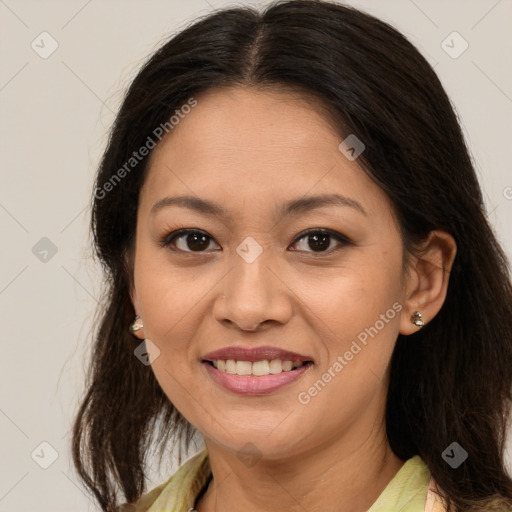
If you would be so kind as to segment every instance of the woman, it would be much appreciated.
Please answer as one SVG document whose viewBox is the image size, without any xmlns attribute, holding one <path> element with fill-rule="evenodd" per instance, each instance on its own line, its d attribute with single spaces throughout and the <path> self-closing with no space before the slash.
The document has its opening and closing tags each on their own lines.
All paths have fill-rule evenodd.
<svg viewBox="0 0 512 512">
<path fill-rule="evenodd" d="M 106 272 L 108 296 L 97 331 L 90 385 L 75 422 L 73 450 L 76 467 L 104 511 L 116 510 L 120 489 L 126 502 L 123 511 L 331 510 L 385 512 L 512 510 L 512 482 L 504 467 L 503 448 L 511 397 L 512 367 L 512 289 L 505 257 L 486 218 L 480 189 L 453 109 L 436 75 L 420 53 L 392 27 L 355 9 L 327 2 L 299 0 L 271 5 L 261 14 L 248 7 L 214 12 L 178 34 L 152 56 L 129 87 L 97 175 L 92 222 L 95 245 Z M 169 439 L 183 440 L 186 450 L 195 431 L 203 435 L 206 448 L 183 464 L 174 476 L 148 493 L 145 487 L 147 452 L 156 440 L 162 455 Z"/>
</svg>

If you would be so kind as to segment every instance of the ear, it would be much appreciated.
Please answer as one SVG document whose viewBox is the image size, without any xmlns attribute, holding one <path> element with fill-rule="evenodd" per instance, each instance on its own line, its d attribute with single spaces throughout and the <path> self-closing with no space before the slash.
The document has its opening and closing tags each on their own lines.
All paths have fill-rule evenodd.
<svg viewBox="0 0 512 512">
<path fill-rule="evenodd" d="M 404 335 L 409 335 L 421 328 L 411 321 L 411 316 L 417 311 L 421 312 L 425 325 L 432 320 L 442 307 L 446 297 L 450 273 L 457 250 L 456 242 L 450 234 L 441 230 L 435 230 L 430 232 L 426 240 L 422 242 L 416 254 L 411 257 L 408 267 L 405 289 L 405 295 L 399 332 Z"/>
<path fill-rule="evenodd" d="M 135 287 L 133 269 L 134 271 L 133 263 L 132 259 L 130 255 L 125 255 L 125 264 L 129 277 L 130 297 L 135 313 L 140 319 L 136 320 L 138 324 L 143 324 L 143 321 Z M 144 327 L 132 333 L 132 334 L 141 340 L 145 340 Z"/>
</svg>

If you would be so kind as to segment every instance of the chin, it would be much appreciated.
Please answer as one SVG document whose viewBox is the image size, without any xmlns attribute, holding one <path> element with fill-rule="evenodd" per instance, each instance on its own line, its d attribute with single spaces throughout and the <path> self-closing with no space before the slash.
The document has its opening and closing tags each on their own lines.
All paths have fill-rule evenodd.
<svg viewBox="0 0 512 512">
<path fill-rule="evenodd" d="M 262 428 L 253 423 L 251 424 L 245 423 L 237 425 L 231 424 L 230 430 L 225 432 L 222 428 L 212 435 L 204 434 L 206 440 L 218 446 L 222 449 L 232 451 L 241 457 L 246 456 L 251 456 L 273 460 L 278 460 L 296 455 L 298 451 L 298 432 L 291 432 L 287 429 L 279 429 L 279 421 L 276 421 L 273 428 Z M 301 438 L 308 438 L 308 434 L 303 434 Z"/>
</svg>

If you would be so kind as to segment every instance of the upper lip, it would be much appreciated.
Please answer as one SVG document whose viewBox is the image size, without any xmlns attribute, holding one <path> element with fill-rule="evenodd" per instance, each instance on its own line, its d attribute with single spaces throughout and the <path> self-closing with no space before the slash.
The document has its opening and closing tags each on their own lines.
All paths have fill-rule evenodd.
<svg viewBox="0 0 512 512">
<path fill-rule="evenodd" d="M 229 346 L 209 353 L 203 356 L 203 360 L 211 361 L 222 360 L 234 360 L 254 362 L 265 360 L 272 360 L 276 359 L 284 361 L 289 360 L 293 362 L 299 362 L 314 361 L 311 357 L 303 355 L 290 351 L 271 346 L 252 347 L 236 346 Z"/>
</svg>

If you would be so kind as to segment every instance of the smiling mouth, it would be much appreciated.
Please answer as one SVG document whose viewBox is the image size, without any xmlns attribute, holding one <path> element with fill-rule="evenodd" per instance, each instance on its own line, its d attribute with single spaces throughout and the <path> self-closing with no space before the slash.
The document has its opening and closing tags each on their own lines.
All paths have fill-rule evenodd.
<svg viewBox="0 0 512 512">
<path fill-rule="evenodd" d="M 261 377 L 295 371 L 299 368 L 312 365 L 313 361 L 296 361 L 275 359 L 269 360 L 263 360 L 255 362 L 229 359 L 230 360 L 220 360 L 205 360 L 203 361 L 221 372 L 234 375 L 242 376 Z"/>
</svg>

